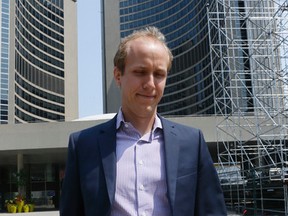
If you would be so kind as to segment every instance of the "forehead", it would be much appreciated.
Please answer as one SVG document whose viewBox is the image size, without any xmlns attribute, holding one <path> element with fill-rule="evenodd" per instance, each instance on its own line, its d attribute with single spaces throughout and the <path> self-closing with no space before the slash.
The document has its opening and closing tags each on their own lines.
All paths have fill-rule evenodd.
<svg viewBox="0 0 288 216">
<path fill-rule="evenodd" d="M 149 50 L 156 49 L 163 54 L 164 51 L 168 56 L 168 52 L 162 42 L 161 42 L 156 39 L 149 37 L 139 37 L 128 42 L 127 45 L 126 52 L 127 50 L 127 56 L 132 53 L 134 54 L 139 52 L 142 53 L 140 52 L 146 53 L 144 52 L 149 52 Z"/>
<path fill-rule="evenodd" d="M 140 67 L 145 68 L 151 66 L 156 67 L 160 70 L 164 70 L 168 71 L 170 62 L 170 58 L 167 47 L 160 41 L 156 39 L 149 37 L 142 37 L 130 41 L 129 44 L 127 42 L 127 48 L 125 60 L 125 68 L 138 68 Z"/>
</svg>

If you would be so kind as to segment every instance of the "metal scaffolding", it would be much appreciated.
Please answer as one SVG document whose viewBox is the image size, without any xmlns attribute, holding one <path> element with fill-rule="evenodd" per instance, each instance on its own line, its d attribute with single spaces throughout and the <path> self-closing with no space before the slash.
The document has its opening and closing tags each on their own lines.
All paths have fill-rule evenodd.
<svg viewBox="0 0 288 216">
<path fill-rule="evenodd" d="M 288 131 L 288 12 L 288 0 L 210 0 L 207 8 L 212 68 L 214 86 L 215 110 L 217 114 L 218 160 L 217 168 L 224 193 L 227 206 L 239 212 L 248 215 L 288 215 L 287 185 L 288 181 L 288 143 L 287 139 Z"/>
</svg>

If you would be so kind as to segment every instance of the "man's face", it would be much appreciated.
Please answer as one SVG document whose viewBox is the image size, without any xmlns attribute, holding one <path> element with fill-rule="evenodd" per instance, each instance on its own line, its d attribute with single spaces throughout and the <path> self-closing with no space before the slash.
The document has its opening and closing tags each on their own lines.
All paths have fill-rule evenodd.
<svg viewBox="0 0 288 216">
<path fill-rule="evenodd" d="M 169 57 L 166 49 L 161 43 L 150 38 L 138 38 L 128 43 L 127 54 L 125 65 L 125 69 L 123 73 L 116 68 L 114 70 L 114 78 L 121 89 L 122 103 L 122 110 L 125 115 L 129 115 L 141 117 L 148 117 L 155 114 L 157 110 L 157 106 L 163 95 L 164 90 L 167 77 L 167 70 L 169 63 Z"/>
</svg>

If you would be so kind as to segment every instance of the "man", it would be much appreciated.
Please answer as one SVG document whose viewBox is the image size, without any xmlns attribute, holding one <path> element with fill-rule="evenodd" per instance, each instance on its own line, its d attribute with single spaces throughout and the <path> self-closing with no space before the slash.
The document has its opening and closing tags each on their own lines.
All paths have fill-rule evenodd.
<svg viewBox="0 0 288 216">
<path fill-rule="evenodd" d="M 196 129 L 170 122 L 157 114 L 157 106 L 163 94 L 168 72 L 171 66 L 173 56 L 166 45 L 164 36 L 154 27 L 150 27 L 140 30 L 122 40 L 114 59 L 114 76 L 116 83 L 120 88 L 122 101 L 118 114 L 111 120 L 103 124 L 75 133 L 70 136 L 66 174 L 63 186 L 61 201 L 60 216 L 102 216 L 106 215 L 117 216 L 172 216 L 226 215 L 226 210 L 220 184 L 204 139 L 202 133 Z"/>
</svg>

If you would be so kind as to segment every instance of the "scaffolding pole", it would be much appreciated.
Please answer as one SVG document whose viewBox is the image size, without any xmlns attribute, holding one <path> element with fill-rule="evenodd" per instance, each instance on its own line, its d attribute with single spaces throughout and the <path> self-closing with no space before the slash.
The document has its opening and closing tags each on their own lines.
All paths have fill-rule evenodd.
<svg viewBox="0 0 288 216">
<path fill-rule="evenodd" d="M 288 215 L 287 202 L 288 167 L 287 148 L 288 122 L 288 9 L 288 0 L 210 0 L 207 9 L 210 44 L 211 70 L 213 75 L 215 106 L 215 114 L 223 117 L 217 123 L 217 136 L 218 162 L 216 166 L 224 193 L 227 206 L 239 213 L 244 213 L 250 215 L 263 215 L 267 214 L 276 215 Z"/>
</svg>

